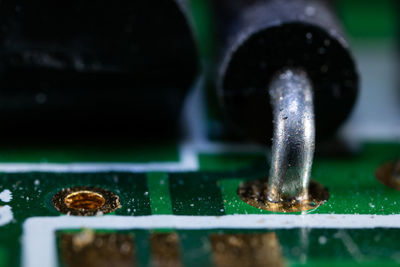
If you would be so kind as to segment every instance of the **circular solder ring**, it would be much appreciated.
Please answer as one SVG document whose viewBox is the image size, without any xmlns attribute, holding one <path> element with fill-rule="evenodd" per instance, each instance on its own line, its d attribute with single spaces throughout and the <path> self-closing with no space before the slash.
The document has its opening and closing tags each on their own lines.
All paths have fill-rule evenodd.
<svg viewBox="0 0 400 267">
<path fill-rule="evenodd" d="M 54 207 L 60 212 L 68 215 L 89 216 L 105 214 L 112 212 L 121 207 L 120 200 L 119 196 L 112 192 L 106 189 L 99 188 L 93 187 L 74 187 L 70 188 L 64 189 L 59 192 L 55 194 L 52 200 Z"/>
<path fill-rule="evenodd" d="M 376 169 L 375 174 L 376 178 L 383 184 L 387 186 L 396 190 L 400 190 L 400 159 L 398 159 L 398 160 L 385 163 L 380 166 Z"/>
</svg>

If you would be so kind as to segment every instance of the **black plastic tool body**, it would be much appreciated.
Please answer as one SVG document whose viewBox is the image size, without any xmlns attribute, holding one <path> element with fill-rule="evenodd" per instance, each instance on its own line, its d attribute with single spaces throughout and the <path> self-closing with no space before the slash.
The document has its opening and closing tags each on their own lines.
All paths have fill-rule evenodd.
<svg viewBox="0 0 400 267">
<path fill-rule="evenodd" d="M 314 92 L 316 121 L 316 135 L 318 140 L 332 135 L 349 114 L 355 102 L 358 89 L 358 76 L 354 62 L 337 20 L 331 7 L 330 2 L 318 0 L 272 0 L 268 1 L 258 0 L 241 0 L 236 1 L 216 0 L 216 13 L 219 24 L 218 36 L 220 41 L 220 58 L 217 77 L 218 91 L 222 107 L 230 123 L 236 131 L 251 139 L 265 144 L 271 138 L 273 121 L 268 92 L 268 86 L 272 77 L 278 72 L 286 68 L 300 68 L 306 71 L 311 80 Z"/>
<path fill-rule="evenodd" d="M 3 134 L 9 132 L 25 132 L 28 128 L 43 133 L 53 132 L 58 134 L 64 132 L 82 134 L 120 133 L 162 136 L 170 133 L 175 133 L 183 100 L 197 73 L 197 53 L 190 26 L 181 3 L 174 0 L 134 1 L 82 1 L 78 0 L 66 1 L 40 0 L 36 1 L 6 0 L 1 2 L 0 11 L 0 122 Z"/>
</svg>

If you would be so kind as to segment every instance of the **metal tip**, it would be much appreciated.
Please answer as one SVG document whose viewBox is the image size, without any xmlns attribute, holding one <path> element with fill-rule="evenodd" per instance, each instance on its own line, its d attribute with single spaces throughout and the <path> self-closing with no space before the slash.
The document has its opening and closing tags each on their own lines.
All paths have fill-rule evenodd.
<svg viewBox="0 0 400 267">
<path fill-rule="evenodd" d="M 313 94 L 312 85 L 305 71 L 298 69 L 286 69 L 279 73 L 272 79 L 269 89 L 271 104 L 273 108 L 274 122 L 274 126 L 271 167 L 268 182 L 267 197 L 268 201 L 274 202 L 293 201 L 303 201 L 308 199 L 308 188 L 309 184 L 315 144 L 315 126 L 314 115 Z"/>
</svg>

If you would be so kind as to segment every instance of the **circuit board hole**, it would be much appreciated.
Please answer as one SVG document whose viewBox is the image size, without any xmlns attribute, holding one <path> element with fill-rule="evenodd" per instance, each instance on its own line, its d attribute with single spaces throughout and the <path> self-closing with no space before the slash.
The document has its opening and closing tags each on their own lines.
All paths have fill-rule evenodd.
<svg viewBox="0 0 400 267">
<path fill-rule="evenodd" d="M 70 215 L 91 216 L 105 214 L 112 212 L 117 209 L 121 207 L 120 200 L 119 196 L 112 192 L 106 189 L 94 187 L 73 187 L 64 189 L 55 194 L 52 201 L 54 206 L 59 212 Z"/>
<path fill-rule="evenodd" d="M 65 197 L 64 201 L 68 208 L 70 208 L 78 210 L 93 210 L 100 209 L 105 203 L 105 199 L 101 194 L 91 191 L 77 191 L 79 192 L 74 192 L 70 194 Z"/>
</svg>

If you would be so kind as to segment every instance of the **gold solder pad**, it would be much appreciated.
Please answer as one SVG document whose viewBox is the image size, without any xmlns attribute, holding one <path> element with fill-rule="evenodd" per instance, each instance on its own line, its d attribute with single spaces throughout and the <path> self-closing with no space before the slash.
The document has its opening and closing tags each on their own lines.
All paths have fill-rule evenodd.
<svg viewBox="0 0 400 267">
<path fill-rule="evenodd" d="M 265 178 L 262 180 L 258 180 L 248 181 L 241 184 L 237 192 L 240 198 L 245 202 L 250 205 L 259 209 L 267 210 L 273 212 L 298 212 L 310 210 L 317 208 L 323 204 L 327 201 L 329 197 L 329 193 L 327 189 L 320 184 L 314 181 L 310 181 L 308 199 L 301 202 L 297 201 L 290 201 L 278 203 L 268 201 L 266 197 L 267 193 L 267 179 Z"/>
<path fill-rule="evenodd" d="M 112 192 L 108 190 L 100 188 L 92 187 L 74 187 L 70 188 L 64 189 L 59 192 L 55 194 L 52 201 L 55 208 L 60 212 L 68 215 L 89 216 L 105 214 L 112 212 L 117 209 L 121 207 L 120 202 L 119 196 Z"/>
<path fill-rule="evenodd" d="M 400 190 L 400 160 L 396 161 L 394 161 L 386 163 L 377 168 L 376 172 L 375 173 L 377 179 L 383 184 L 387 186 L 396 190 Z"/>
<path fill-rule="evenodd" d="M 281 267 L 285 266 L 280 244 L 276 234 L 274 233 L 259 233 L 255 234 L 214 234 L 210 236 L 212 247 L 214 266 L 221 267 L 259 267 L 268 266 Z"/>
<path fill-rule="evenodd" d="M 89 229 L 83 229 L 82 231 L 75 233 L 66 233 L 61 235 L 59 243 L 61 257 L 66 266 L 73 267 L 83 266 L 88 267 L 113 266 L 123 267 L 136 266 L 137 255 L 134 236 L 131 234 L 105 233 L 97 233 Z"/>
<path fill-rule="evenodd" d="M 151 262 L 150 266 L 157 267 L 181 267 L 182 265 L 181 259 L 180 244 L 179 237 L 177 233 L 154 233 L 150 235 L 151 257 Z"/>
</svg>

